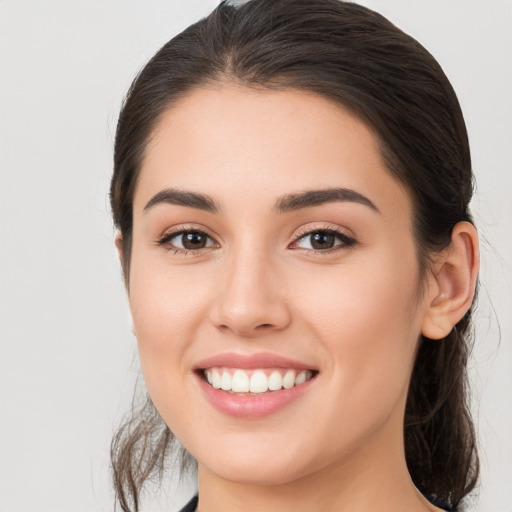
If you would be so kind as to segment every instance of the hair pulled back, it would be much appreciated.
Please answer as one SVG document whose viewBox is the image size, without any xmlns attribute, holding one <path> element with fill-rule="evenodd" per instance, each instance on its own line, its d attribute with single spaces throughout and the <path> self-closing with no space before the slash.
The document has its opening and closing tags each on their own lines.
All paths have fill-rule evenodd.
<svg viewBox="0 0 512 512">
<path fill-rule="evenodd" d="M 428 271 L 430 256 L 450 244 L 452 229 L 458 221 L 472 221 L 468 208 L 473 191 L 473 180 L 467 133 L 459 104 L 452 87 L 438 63 L 420 44 L 380 15 L 362 6 L 337 0 L 253 0 L 239 6 L 223 2 L 207 17 L 192 25 L 163 46 L 141 71 L 129 89 L 118 121 L 110 195 L 114 222 L 122 235 L 124 278 L 129 287 L 133 196 L 147 144 L 162 113 L 196 88 L 229 83 L 265 90 L 297 89 L 318 94 L 348 109 L 373 129 L 379 140 L 381 153 L 390 173 L 407 188 L 414 200 L 413 218 L 418 258 L 423 275 Z M 471 344 L 471 309 L 444 340 L 421 340 L 410 384 L 404 423 L 406 459 L 414 483 L 421 492 L 456 506 L 475 486 L 479 474 L 475 435 L 468 404 L 466 364 Z M 161 474 L 174 436 L 164 424 L 149 399 L 144 406 L 122 425 L 113 440 L 111 451 L 116 495 L 123 511 L 139 511 L 140 491 L 145 481 L 155 474 Z"/>
</svg>

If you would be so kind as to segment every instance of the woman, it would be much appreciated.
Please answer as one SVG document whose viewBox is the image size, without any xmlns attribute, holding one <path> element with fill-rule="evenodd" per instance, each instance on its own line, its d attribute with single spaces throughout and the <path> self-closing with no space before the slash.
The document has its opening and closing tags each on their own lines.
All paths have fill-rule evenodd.
<svg viewBox="0 0 512 512">
<path fill-rule="evenodd" d="M 134 81 L 122 110 L 117 129 L 111 199 L 119 251 L 134 322 L 143 374 L 150 398 L 117 433 L 112 446 L 115 488 L 122 510 L 139 510 L 140 490 L 151 474 L 161 472 L 175 438 L 184 446 L 183 461 L 197 460 L 199 495 L 183 510 L 255 510 L 390 511 L 461 510 L 464 497 L 477 485 L 478 461 L 466 392 L 466 364 L 470 323 L 478 272 L 478 238 L 468 208 L 472 193 L 472 173 L 466 130 L 456 95 L 440 67 L 425 49 L 378 14 L 360 6 L 332 0 L 254 0 L 237 7 L 223 2 L 210 16 L 186 29 L 158 52 Z"/>
</svg>

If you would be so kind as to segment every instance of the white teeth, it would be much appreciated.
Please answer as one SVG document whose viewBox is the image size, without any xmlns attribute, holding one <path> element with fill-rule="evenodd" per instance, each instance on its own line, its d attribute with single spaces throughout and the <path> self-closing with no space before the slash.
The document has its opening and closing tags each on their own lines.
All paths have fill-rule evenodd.
<svg viewBox="0 0 512 512">
<path fill-rule="evenodd" d="M 295 380 L 295 385 L 299 385 L 307 381 L 307 375 L 306 371 L 301 371 L 297 376 Z"/>
<path fill-rule="evenodd" d="M 268 379 L 268 389 L 272 391 L 280 390 L 282 387 L 282 377 L 280 373 L 277 371 L 273 371 L 275 372 L 272 372 Z"/>
<path fill-rule="evenodd" d="M 220 387 L 222 390 L 229 391 L 232 389 L 232 377 L 230 373 L 228 372 L 223 372 L 222 374 L 221 381 L 221 385 Z"/>
<path fill-rule="evenodd" d="M 264 372 L 259 370 L 254 372 L 250 379 L 250 384 L 249 388 L 250 392 L 255 393 L 262 393 L 268 391 L 268 379 Z"/>
<path fill-rule="evenodd" d="M 212 374 L 212 385 L 215 389 L 219 389 L 221 386 L 221 377 L 218 370 L 217 369 L 213 369 Z"/>
<path fill-rule="evenodd" d="M 285 389 L 289 389 L 293 387 L 295 383 L 295 371 L 293 370 L 288 370 L 284 376 L 283 379 L 283 386 Z"/>
<path fill-rule="evenodd" d="M 237 369 L 234 373 L 232 379 L 232 392 L 249 392 L 249 378 L 246 373 L 242 370 Z"/>
<path fill-rule="evenodd" d="M 230 370 L 222 368 L 210 368 L 204 371 L 205 378 L 213 388 L 236 393 L 252 393 L 257 394 L 284 389 L 289 389 L 304 383 L 312 378 L 313 372 L 309 370 L 303 370 L 299 372 L 291 369 L 286 371 L 283 376 L 282 371 L 274 370 L 268 375 L 261 369 L 250 371 L 250 377 L 243 369 Z"/>
</svg>

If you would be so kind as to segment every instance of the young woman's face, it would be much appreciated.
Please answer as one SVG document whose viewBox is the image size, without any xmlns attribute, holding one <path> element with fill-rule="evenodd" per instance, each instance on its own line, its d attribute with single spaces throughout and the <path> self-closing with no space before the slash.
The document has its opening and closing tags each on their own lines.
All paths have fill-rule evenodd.
<svg viewBox="0 0 512 512">
<path fill-rule="evenodd" d="M 199 460 L 200 470 L 230 480 L 249 483 L 285 483 L 332 468 L 342 469 L 371 461 L 376 466 L 402 454 L 402 425 L 407 389 L 427 300 L 420 293 L 420 276 L 412 230 L 411 198 L 385 168 L 374 135 L 361 121 L 322 97 L 294 91 L 264 92 L 228 85 L 197 90 L 167 111 L 161 119 L 148 146 L 134 197 L 134 223 L 129 295 L 143 372 L 149 392 L 161 416 L 187 449 Z"/>
</svg>

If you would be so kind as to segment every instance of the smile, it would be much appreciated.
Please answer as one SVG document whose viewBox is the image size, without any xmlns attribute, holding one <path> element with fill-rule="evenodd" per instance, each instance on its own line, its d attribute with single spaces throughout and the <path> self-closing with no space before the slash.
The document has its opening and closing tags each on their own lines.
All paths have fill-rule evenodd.
<svg viewBox="0 0 512 512">
<path fill-rule="evenodd" d="M 313 371 L 308 370 L 273 368 L 255 369 L 250 370 L 237 368 L 230 368 L 214 367 L 203 370 L 203 373 L 206 380 L 213 388 L 233 393 L 255 394 L 259 394 L 286 389 L 290 389 L 305 383 L 313 377 Z"/>
<path fill-rule="evenodd" d="M 313 389 L 317 387 L 320 370 L 306 362 L 291 359 L 277 354 L 267 353 L 248 354 L 229 352 L 209 357 L 197 363 L 193 373 L 205 399 L 221 414 L 247 420 L 254 420 L 286 410 L 294 403 L 301 401 L 303 396 L 310 396 Z"/>
</svg>

